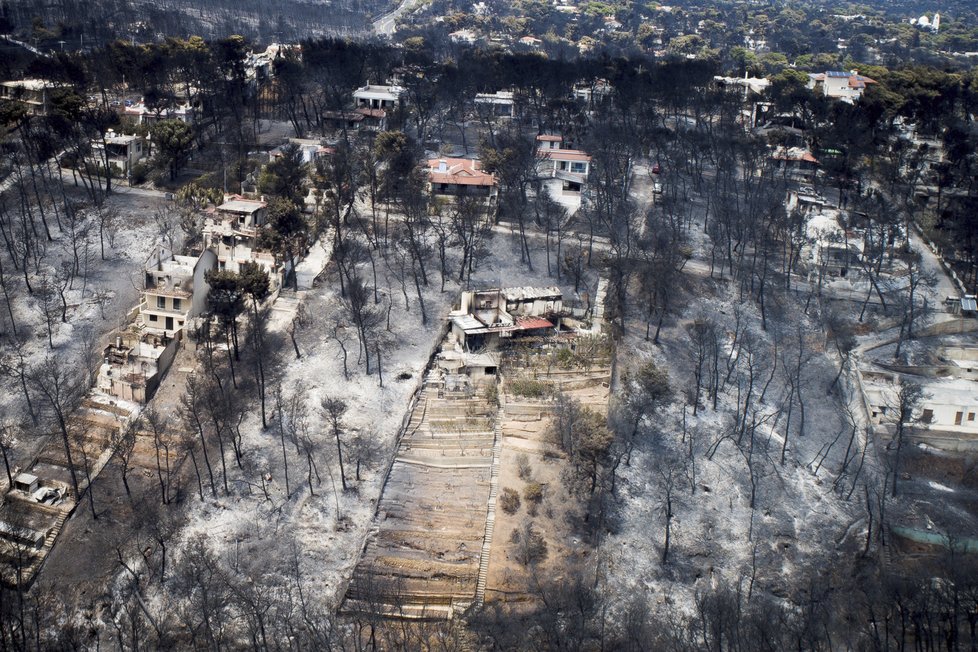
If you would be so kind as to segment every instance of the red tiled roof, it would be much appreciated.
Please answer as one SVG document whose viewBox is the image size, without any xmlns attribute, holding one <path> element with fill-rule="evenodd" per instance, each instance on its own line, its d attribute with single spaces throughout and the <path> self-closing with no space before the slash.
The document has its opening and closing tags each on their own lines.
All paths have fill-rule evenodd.
<svg viewBox="0 0 978 652">
<path fill-rule="evenodd" d="M 480 161 L 471 159 L 442 158 L 427 160 L 430 182 L 440 184 L 472 185 L 481 186 L 493 186 L 497 184 L 494 175 L 482 171 Z"/>
<path fill-rule="evenodd" d="M 783 148 L 779 148 L 771 157 L 776 160 L 799 161 L 813 163 L 818 163 L 818 160 L 812 155 L 810 151 L 799 148 L 790 148 L 786 150 Z"/>
<path fill-rule="evenodd" d="M 870 78 L 860 75 L 853 75 L 849 77 L 848 83 L 850 87 L 855 88 L 865 88 L 867 84 L 874 84 L 878 82 Z"/>
<path fill-rule="evenodd" d="M 555 325 L 548 320 L 540 317 L 522 317 L 517 319 L 517 323 L 520 329 L 525 330 L 529 330 L 545 328 L 551 328 Z"/>
<path fill-rule="evenodd" d="M 540 149 L 539 153 L 541 157 L 554 160 L 563 161 L 580 161 L 591 162 L 591 156 L 580 150 L 564 149 Z"/>
</svg>

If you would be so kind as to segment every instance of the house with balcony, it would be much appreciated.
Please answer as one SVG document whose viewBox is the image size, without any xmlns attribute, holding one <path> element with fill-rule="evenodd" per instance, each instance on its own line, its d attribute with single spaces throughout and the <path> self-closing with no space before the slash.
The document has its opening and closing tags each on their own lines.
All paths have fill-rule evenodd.
<svg viewBox="0 0 978 652">
<path fill-rule="evenodd" d="M 189 124 L 194 124 L 196 117 L 196 112 L 193 106 L 187 103 L 168 108 L 150 108 L 141 102 L 124 108 L 121 117 L 126 123 L 137 125 L 153 125 L 160 121 L 175 120 Z"/>
<path fill-rule="evenodd" d="M 0 101 L 16 103 L 25 108 L 32 116 L 46 116 L 51 110 L 51 92 L 55 89 L 61 87 L 61 83 L 40 79 L 26 79 L 0 82 Z"/>
<path fill-rule="evenodd" d="M 204 247 L 216 255 L 216 269 L 240 272 L 243 264 L 247 262 L 259 264 L 269 275 L 270 289 L 273 293 L 282 287 L 287 271 L 285 264 L 277 259 L 273 252 L 263 248 L 259 244 L 260 229 L 265 224 L 267 216 L 267 203 L 262 199 L 250 199 L 237 195 L 228 195 L 224 202 L 206 215 L 203 228 L 203 237 Z"/>
<path fill-rule="evenodd" d="M 537 148 L 538 171 L 544 178 L 557 179 L 561 181 L 563 191 L 569 193 L 581 193 L 590 171 L 591 156 L 580 150 L 569 148 L 561 136 L 548 134 L 537 135 L 538 150 Z"/>
<path fill-rule="evenodd" d="M 207 249 L 198 256 L 175 255 L 161 246 L 150 257 L 145 265 L 141 301 L 130 314 L 131 324 L 111 336 L 110 343 L 103 349 L 102 362 L 98 370 L 96 389 L 108 395 L 124 400 L 144 404 L 151 398 L 177 353 L 185 329 L 190 321 L 205 310 L 209 286 L 206 279 L 206 273 L 216 268 L 216 255 Z"/>
<path fill-rule="evenodd" d="M 213 251 L 205 250 L 198 256 L 175 255 L 161 247 L 148 259 L 144 272 L 144 282 L 137 320 L 141 331 L 173 339 L 179 338 L 189 319 L 197 316 L 205 310 L 208 287 L 205 277 L 206 272 L 217 268 L 217 256 Z"/>
</svg>

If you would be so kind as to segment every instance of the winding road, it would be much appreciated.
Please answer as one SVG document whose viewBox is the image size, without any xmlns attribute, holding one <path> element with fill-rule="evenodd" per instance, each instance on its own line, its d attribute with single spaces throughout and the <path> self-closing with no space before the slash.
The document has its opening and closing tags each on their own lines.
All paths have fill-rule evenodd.
<svg viewBox="0 0 978 652">
<path fill-rule="evenodd" d="M 419 0 L 402 0 L 402 2 L 392 11 L 377 18 L 373 23 L 373 30 L 375 34 L 392 35 L 396 28 L 396 20 L 408 10 L 416 6 Z"/>
</svg>

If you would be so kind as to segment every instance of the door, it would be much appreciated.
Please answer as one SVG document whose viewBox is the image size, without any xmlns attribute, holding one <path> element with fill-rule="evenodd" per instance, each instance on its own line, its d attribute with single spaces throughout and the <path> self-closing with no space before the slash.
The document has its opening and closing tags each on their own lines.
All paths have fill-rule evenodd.
<svg viewBox="0 0 978 652">
<path fill-rule="evenodd" d="M 173 330 L 173 317 L 166 317 L 165 320 L 165 330 Z"/>
</svg>

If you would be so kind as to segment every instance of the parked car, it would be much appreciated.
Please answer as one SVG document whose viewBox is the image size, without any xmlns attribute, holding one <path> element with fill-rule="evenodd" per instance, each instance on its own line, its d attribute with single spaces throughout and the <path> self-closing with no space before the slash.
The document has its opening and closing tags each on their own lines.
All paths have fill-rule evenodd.
<svg viewBox="0 0 978 652">
<path fill-rule="evenodd" d="M 651 168 L 651 173 L 654 174 L 660 174 L 661 172 L 661 168 L 660 164 L 656 161 Z"/>
</svg>

